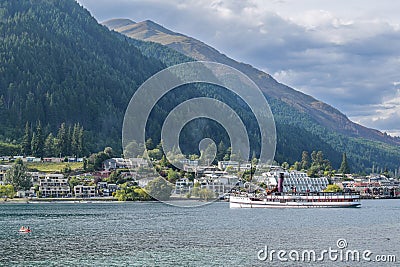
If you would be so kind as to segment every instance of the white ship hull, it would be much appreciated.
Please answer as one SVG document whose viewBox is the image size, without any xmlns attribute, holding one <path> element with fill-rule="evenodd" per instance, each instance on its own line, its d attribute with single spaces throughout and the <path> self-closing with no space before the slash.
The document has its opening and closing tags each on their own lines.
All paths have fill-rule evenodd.
<svg viewBox="0 0 400 267">
<path fill-rule="evenodd" d="M 260 197 L 236 195 L 230 196 L 230 208 L 350 208 L 359 207 L 361 206 L 359 195 L 349 194 L 315 194 L 309 195 L 271 195 Z"/>
</svg>

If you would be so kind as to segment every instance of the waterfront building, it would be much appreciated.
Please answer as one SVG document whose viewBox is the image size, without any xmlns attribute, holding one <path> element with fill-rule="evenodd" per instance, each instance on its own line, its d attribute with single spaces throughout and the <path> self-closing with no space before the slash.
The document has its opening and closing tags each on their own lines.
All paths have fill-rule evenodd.
<svg viewBox="0 0 400 267">
<path fill-rule="evenodd" d="M 201 189 L 208 189 L 213 191 L 219 194 L 223 194 L 231 191 L 231 189 L 238 185 L 239 181 L 238 177 L 234 175 L 227 175 L 225 171 L 224 174 L 220 175 L 212 174 L 207 174 L 204 176 L 200 178 L 195 179 L 195 183 L 199 183 Z"/>
<path fill-rule="evenodd" d="M 41 184 L 40 183 L 40 179 L 45 177 L 46 175 L 45 173 L 39 172 L 28 172 L 28 173 L 31 177 L 32 184 L 33 186 Z"/>
<path fill-rule="evenodd" d="M 284 174 L 283 188 L 283 192 L 320 192 L 326 189 L 329 184 L 329 180 L 325 177 L 315 178 L 308 177 L 306 173 L 297 171 L 292 171 L 288 172 L 284 171 L 276 170 L 264 173 L 260 176 L 255 177 L 257 181 L 266 184 L 269 189 L 275 188 L 278 184 L 278 180 L 280 173 Z"/>
<path fill-rule="evenodd" d="M 393 178 L 387 178 L 383 176 L 375 176 L 373 177 L 369 177 L 357 179 L 354 181 L 344 181 L 337 184 L 345 190 L 353 191 L 355 192 L 359 192 L 361 196 L 368 197 L 400 197 L 400 182 Z"/>
<path fill-rule="evenodd" d="M 47 174 L 43 177 L 40 177 L 39 182 L 39 191 L 42 197 L 64 197 L 69 195 L 70 193 L 70 189 L 67 178 L 65 178 L 63 174 Z"/>
<path fill-rule="evenodd" d="M 88 198 L 95 197 L 96 195 L 96 188 L 95 186 L 77 185 L 78 186 L 74 186 L 74 193 L 75 197 Z"/>
<path fill-rule="evenodd" d="M 177 194 L 183 194 L 189 192 L 193 187 L 193 182 L 191 181 L 187 178 L 182 178 L 178 180 L 177 180 L 175 184 L 175 189 L 174 193 Z"/>
</svg>

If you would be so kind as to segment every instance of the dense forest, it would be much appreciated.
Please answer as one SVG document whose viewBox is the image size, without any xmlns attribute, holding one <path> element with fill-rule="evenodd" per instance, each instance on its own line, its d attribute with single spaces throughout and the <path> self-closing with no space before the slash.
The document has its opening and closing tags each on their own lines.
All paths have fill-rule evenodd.
<svg viewBox="0 0 400 267">
<path fill-rule="evenodd" d="M 144 56 L 133 46 L 113 36 L 106 28 L 98 24 L 94 18 L 74 1 L 26 1 L 0 1 L 0 8 L 0 87 L 0 120 L 2 124 L 0 131 L 0 140 L 11 143 L 20 142 L 23 135 L 26 122 L 33 124 L 41 120 L 44 135 L 54 134 L 63 122 L 69 125 L 80 123 L 87 131 L 90 141 L 89 150 L 96 150 L 107 145 L 118 147 L 120 143 L 121 128 L 123 112 L 134 90 L 147 78 L 164 67 L 159 61 Z"/>
<path fill-rule="evenodd" d="M 54 0 L 20 1 L 0 1 L 0 123 L 0 154 L 33 154 L 38 156 L 66 154 L 79 156 L 102 150 L 105 146 L 112 146 L 117 153 L 121 153 L 121 130 L 124 113 L 130 99 L 137 88 L 149 77 L 165 67 L 193 60 L 172 49 L 158 44 L 131 39 L 101 26 L 89 13 L 73 0 L 59 1 Z M 304 113 L 300 113 L 288 104 L 266 96 L 275 117 L 278 136 L 276 160 L 292 164 L 300 159 L 302 151 L 322 151 L 335 169 L 339 168 L 344 151 L 354 171 L 366 170 L 374 165 L 394 169 L 399 166 L 400 148 L 382 143 L 350 137 L 325 129 Z M 260 135 L 254 116 L 247 105 L 232 92 L 216 86 L 201 84 L 178 87 L 162 98 L 153 110 L 147 125 L 147 138 L 152 138 L 155 144 L 160 143 L 160 130 L 167 115 L 177 104 L 194 97 L 212 97 L 230 105 L 239 115 L 248 129 L 253 152 L 258 154 Z M 199 119 L 184 128 L 180 140 L 183 152 L 190 154 L 198 152 L 198 142 L 205 137 L 212 137 L 217 144 L 223 143 L 224 148 L 229 147 L 229 139 L 224 129 L 219 124 L 206 119 Z M 38 142 L 38 132 L 41 138 Z"/>
</svg>

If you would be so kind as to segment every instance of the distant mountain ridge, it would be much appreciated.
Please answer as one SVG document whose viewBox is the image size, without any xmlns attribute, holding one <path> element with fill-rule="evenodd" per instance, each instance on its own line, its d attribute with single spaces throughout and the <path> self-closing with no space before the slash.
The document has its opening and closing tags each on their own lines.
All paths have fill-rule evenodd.
<svg viewBox="0 0 400 267">
<path fill-rule="evenodd" d="M 300 112 L 308 114 L 320 124 L 328 128 L 351 137 L 360 137 L 396 145 L 400 145 L 400 139 L 386 135 L 377 130 L 368 128 L 353 122 L 345 115 L 333 107 L 312 97 L 278 82 L 268 74 L 255 68 L 248 64 L 238 62 L 217 51 L 217 50 L 196 39 L 172 31 L 150 20 L 139 22 L 135 22 L 128 19 L 112 19 L 102 23 L 109 28 L 133 38 L 146 41 L 156 42 L 174 49 L 184 54 L 197 60 L 213 61 L 228 65 L 241 71 L 250 77 L 261 89 L 265 93 L 267 97 L 278 99 L 293 107 Z"/>
</svg>

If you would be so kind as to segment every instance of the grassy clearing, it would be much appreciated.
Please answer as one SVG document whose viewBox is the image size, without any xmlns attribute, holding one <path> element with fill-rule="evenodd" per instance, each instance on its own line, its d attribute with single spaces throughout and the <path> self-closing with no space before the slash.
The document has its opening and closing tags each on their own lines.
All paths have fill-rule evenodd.
<svg viewBox="0 0 400 267">
<path fill-rule="evenodd" d="M 60 172 L 67 167 L 69 167 L 72 171 L 83 168 L 83 163 L 81 162 L 62 162 L 58 163 L 46 162 L 30 162 L 25 165 L 31 170 L 37 170 L 41 172 L 46 172 L 50 173 L 53 172 Z"/>
</svg>

